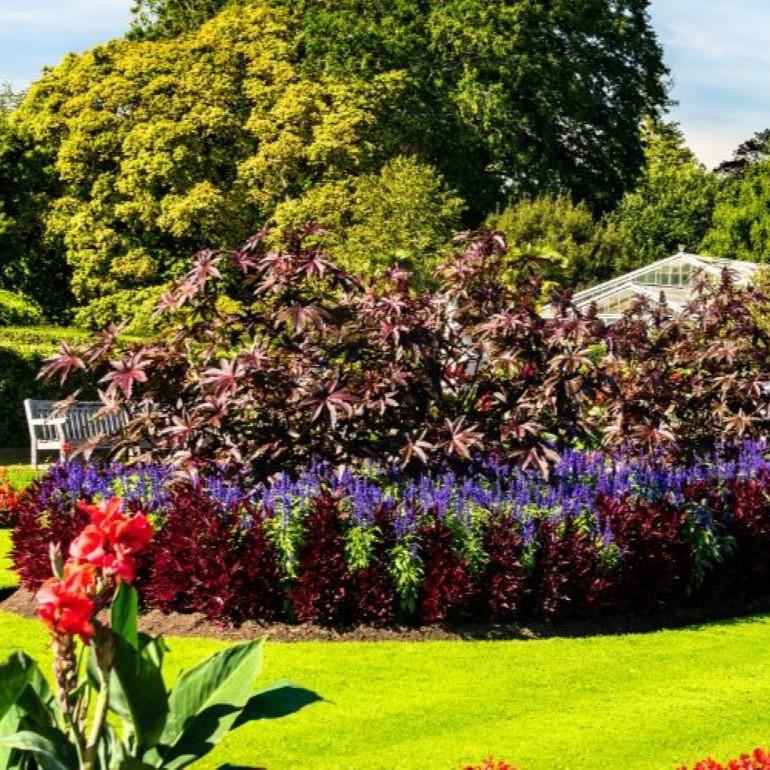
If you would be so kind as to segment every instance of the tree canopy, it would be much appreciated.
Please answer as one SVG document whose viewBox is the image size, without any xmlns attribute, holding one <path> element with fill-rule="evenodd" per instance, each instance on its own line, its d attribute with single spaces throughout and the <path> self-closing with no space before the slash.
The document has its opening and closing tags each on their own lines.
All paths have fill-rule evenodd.
<svg viewBox="0 0 770 770">
<path fill-rule="evenodd" d="M 596 213 L 609 209 L 632 184 L 644 160 L 639 125 L 643 114 L 655 114 L 665 102 L 665 66 L 647 12 L 648 0 L 552 0 L 317 0 L 135 0 L 133 27 L 127 37 L 67 58 L 35 84 L 8 120 L 12 141 L 39 159 L 47 180 L 36 227 L 48 242 L 62 244 L 77 301 L 84 304 L 108 294 L 162 284 L 180 272 L 185 255 L 207 246 L 232 247 L 268 220 L 327 219 L 339 229 L 330 247 L 342 261 L 356 250 L 373 249 L 375 264 L 401 259 L 429 267 L 450 228 L 477 224 L 504 199 L 567 193 Z"/>
<path fill-rule="evenodd" d="M 618 267 L 622 270 L 631 270 L 672 254 L 681 247 L 696 253 L 710 225 L 719 183 L 717 178 L 700 163 L 686 145 L 678 124 L 647 120 L 644 126 L 646 164 L 635 188 L 627 193 L 609 219 L 624 232 L 627 244 L 625 257 Z"/>
<path fill-rule="evenodd" d="M 488 212 L 503 193 L 532 195 L 567 191 L 598 209 L 608 209 L 631 184 L 644 160 L 638 125 L 645 114 L 657 112 L 665 103 L 664 70 L 661 51 L 649 22 L 647 0 L 552 0 L 458 0 L 287 0 L 300 27 L 299 54 L 305 68 L 365 76 L 398 68 L 408 72 L 411 98 L 419 110 L 410 110 L 400 132 L 408 141 L 408 152 L 436 162 L 447 181 L 462 193 L 476 214 Z"/>
</svg>

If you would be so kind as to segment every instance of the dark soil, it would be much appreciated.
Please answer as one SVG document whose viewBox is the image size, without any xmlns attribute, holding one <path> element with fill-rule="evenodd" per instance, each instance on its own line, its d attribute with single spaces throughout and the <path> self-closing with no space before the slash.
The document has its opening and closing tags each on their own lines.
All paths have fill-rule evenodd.
<svg viewBox="0 0 770 770">
<path fill-rule="evenodd" d="M 172 636 L 205 637 L 232 640 L 242 640 L 263 636 L 280 642 L 314 641 L 427 641 L 470 640 L 529 640 L 553 637 L 575 637 L 640 633 L 677 628 L 725 619 L 739 621 L 752 615 L 770 612 L 770 595 L 760 599 L 715 607 L 697 607 L 651 616 L 632 616 L 592 621 L 554 623 L 538 622 L 524 624 L 508 623 L 477 623 L 423 626 L 403 626 L 380 628 L 364 626 L 342 629 L 333 629 L 306 624 L 296 625 L 281 623 L 261 624 L 249 621 L 238 627 L 228 626 L 209 621 L 201 614 L 165 614 L 155 609 L 142 615 L 139 622 L 140 630 L 148 633 Z M 26 617 L 36 617 L 36 604 L 33 596 L 23 589 L 18 589 L 0 603 L 0 609 Z"/>
</svg>

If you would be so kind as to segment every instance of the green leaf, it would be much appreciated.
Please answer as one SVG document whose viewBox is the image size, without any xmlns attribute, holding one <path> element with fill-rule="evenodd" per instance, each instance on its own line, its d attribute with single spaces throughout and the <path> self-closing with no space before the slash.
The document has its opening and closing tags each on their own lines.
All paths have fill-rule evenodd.
<svg viewBox="0 0 770 770">
<path fill-rule="evenodd" d="M 103 727 L 97 746 L 98 767 L 104 770 L 111 770 L 120 766 L 127 756 L 126 749 L 117 733 L 115 728 L 111 724 L 107 723 Z"/>
<path fill-rule="evenodd" d="M 114 648 L 113 671 L 110 681 L 110 696 L 109 707 L 123 719 L 131 722 L 137 742 L 138 750 L 143 751 L 155 746 L 163 732 L 169 708 L 168 696 L 160 669 L 150 657 L 146 657 L 135 649 L 120 636 L 113 635 Z"/>
<path fill-rule="evenodd" d="M 14 705 L 7 711 L 5 715 L 0 721 L 0 739 L 11 735 L 18 732 L 22 716 L 22 711 L 18 706 Z M 11 754 L 13 750 L 11 747 L 0 745 L 0 767 L 4 770 L 9 767 L 11 760 Z"/>
<path fill-rule="evenodd" d="M 8 659 L 0 664 L 0 721 L 16 702 L 26 687 L 31 677 L 34 663 L 23 652 L 17 651 L 10 655 Z"/>
<path fill-rule="evenodd" d="M 54 727 L 58 719 L 59 707 L 50 688 L 37 663 L 29 659 L 33 666 L 29 683 L 19 698 L 17 704 L 36 727 Z"/>
<path fill-rule="evenodd" d="M 118 765 L 118 770 L 154 770 L 158 766 L 148 764 L 132 757 L 127 757 Z"/>
<path fill-rule="evenodd" d="M 156 751 L 164 770 L 175 770 L 186 766 L 208 753 L 231 728 L 249 699 L 255 680 L 261 669 L 263 640 L 259 639 L 226 649 L 181 675 L 172 690 L 169 700 L 170 710 L 166 726 Z"/>
<path fill-rule="evenodd" d="M 16 733 L 25 726 L 34 729 L 54 728 L 57 720 L 58 707 L 48 684 L 41 672 L 37 663 L 23 652 L 17 652 L 0 667 L 0 684 L 5 685 L 18 680 L 12 671 L 22 669 L 27 672 L 27 682 L 15 702 L 0 721 L 0 737 L 7 737 Z M 10 746 L 0 745 L 0 768 L 13 768 L 26 765 L 27 760 Z M 15 663 L 10 662 L 15 659 Z"/>
<path fill-rule="evenodd" d="M 136 650 L 139 646 L 137 622 L 138 608 L 138 596 L 136 590 L 123 581 L 117 589 L 111 608 L 111 625 L 113 633 L 122 637 Z"/>
<path fill-rule="evenodd" d="M 139 649 L 143 657 L 151 661 L 160 669 L 162 666 L 164 655 L 168 648 L 162 636 L 153 637 L 141 632 L 138 636 Z"/>
<path fill-rule="evenodd" d="M 35 730 L 23 730 L 6 737 L 0 738 L 0 745 L 6 746 L 34 754 L 37 762 L 43 770 L 72 770 L 78 766 L 78 761 L 76 749 L 62 732 L 55 728 L 39 728 Z"/>
</svg>

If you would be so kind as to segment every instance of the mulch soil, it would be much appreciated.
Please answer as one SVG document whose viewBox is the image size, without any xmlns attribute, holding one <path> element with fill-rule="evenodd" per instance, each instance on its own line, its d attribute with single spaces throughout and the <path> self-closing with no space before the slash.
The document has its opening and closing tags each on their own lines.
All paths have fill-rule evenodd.
<svg viewBox="0 0 770 770">
<path fill-rule="evenodd" d="M 424 626 L 401 626 L 382 628 L 363 626 L 341 629 L 334 629 L 306 624 L 294 625 L 282 623 L 264 624 L 249 622 L 237 627 L 211 622 L 200 614 L 163 613 L 155 610 L 142 614 L 139 621 L 140 631 L 155 635 L 215 638 L 229 640 L 244 640 L 263 637 L 282 642 L 325 641 L 437 641 L 464 640 L 530 640 L 554 637 L 577 637 L 651 632 L 688 626 L 719 620 L 731 619 L 737 622 L 753 615 L 770 612 L 770 596 L 748 602 L 744 601 L 730 606 L 695 607 L 659 615 L 618 617 L 610 620 L 550 623 L 474 623 Z M 0 602 L 0 610 L 31 618 L 35 617 L 37 608 L 33 595 L 20 587 Z"/>
</svg>

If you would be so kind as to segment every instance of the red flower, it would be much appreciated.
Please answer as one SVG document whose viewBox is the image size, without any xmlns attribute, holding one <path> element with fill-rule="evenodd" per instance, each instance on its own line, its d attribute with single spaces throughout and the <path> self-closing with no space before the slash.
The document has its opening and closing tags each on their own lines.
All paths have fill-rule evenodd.
<svg viewBox="0 0 770 770">
<path fill-rule="evenodd" d="M 79 510 L 89 515 L 93 525 L 100 529 L 106 530 L 111 521 L 122 516 L 121 511 L 121 500 L 118 496 L 98 504 L 92 504 L 80 503 L 78 506 Z"/>
<path fill-rule="evenodd" d="M 106 551 L 107 545 L 105 534 L 102 530 L 92 524 L 86 526 L 81 533 L 70 545 L 69 553 L 72 558 L 82 562 L 86 562 L 98 566 L 104 566 L 107 553 Z"/>
<path fill-rule="evenodd" d="M 95 574 L 91 565 L 78 565 L 68 562 L 62 579 L 50 578 L 41 587 L 35 597 L 39 605 L 38 615 L 53 633 L 69 636 L 78 635 L 85 645 L 89 643 L 95 632 L 92 620 L 95 609 L 95 604 L 88 594 L 94 588 Z"/>
<path fill-rule="evenodd" d="M 140 513 L 130 517 L 123 516 L 112 521 L 108 529 L 108 537 L 116 550 L 125 553 L 136 553 L 145 549 L 151 541 L 153 533 L 152 526 L 144 515 Z"/>
<path fill-rule="evenodd" d="M 117 581 L 133 582 L 135 576 L 136 566 L 134 555 L 145 549 L 151 540 L 153 532 L 151 524 L 143 514 L 125 514 L 121 512 L 121 498 L 113 498 L 98 505 L 82 504 L 78 508 L 88 514 L 92 521 L 73 542 L 70 548 L 70 554 L 73 558 L 90 563 L 103 569 L 107 575 L 114 576 Z"/>
</svg>

